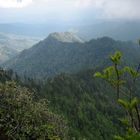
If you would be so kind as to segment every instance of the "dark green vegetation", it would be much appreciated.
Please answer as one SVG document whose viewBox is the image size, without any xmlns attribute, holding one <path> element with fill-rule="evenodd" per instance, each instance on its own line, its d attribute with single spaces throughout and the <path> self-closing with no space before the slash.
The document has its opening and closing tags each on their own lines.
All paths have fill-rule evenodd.
<svg viewBox="0 0 140 140">
<path fill-rule="evenodd" d="M 122 56 L 121 52 L 117 52 L 109 58 L 111 60 L 113 64 L 105 69 L 104 69 L 102 73 L 99 72 L 95 73 L 95 76 L 103 79 L 109 83 L 110 85 L 116 89 L 117 99 L 119 104 L 125 109 L 126 113 L 125 117 L 121 120 L 122 122 L 126 127 L 127 132 L 125 136 L 121 137 L 122 136 L 115 136 L 115 139 L 118 140 L 139 140 L 140 138 L 140 112 L 138 102 L 139 104 L 138 98 L 134 96 L 136 96 L 136 87 L 137 79 L 139 78 L 140 74 L 139 75 L 140 67 L 140 62 L 138 65 L 136 69 L 126 66 L 128 67 L 121 67 L 121 60 Z M 126 74 L 129 76 L 129 79 L 127 79 Z M 127 85 L 129 84 L 129 86 L 127 89 L 126 86 Z M 129 83 L 131 82 L 131 84 L 130 85 Z M 140 45 L 140 42 L 139 43 Z"/>
<path fill-rule="evenodd" d="M 47 98 L 50 102 L 50 106 L 52 110 L 59 114 L 63 114 L 65 118 L 67 118 L 69 128 L 69 132 L 70 138 L 76 138 L 76 140 L 84 140 L 82 139 L 91 140 L 112 140 L 114 134 L 118 135 L 119 133 L 123 133 L 123 128 L 120 127 L 120 123 L 118 119 L 116 119 L 122 116 L 123 116 L 123 112 L 117 105 L 115 101 L 115 97 L 117 97 L 110 93 L 113 93 L 113 89 L 109 88 L 109 86 L 105 84 L 99 83 L 102 82 L 92 78 L 95 71 L 91 70 L 83 72 L 82 72 L 75 75 L 69 75 L 63 74 L 56 77 L 47 81 L 47 82 L 42 88 L 42 92 L 39 94 Z"/>
<path fill-rule="evenodd" d="M 44 83 L 36 84 L 36 82 L 30 79 L 26 79 L 24 82 L 20 82 L 19 77 L 12 73 L 12 71 L 7 72 L 3 71 L 5 76 L 1 79 L 2 81 L 15 79 L 15 81 L 18 81 L 19 85 L 9 82 L 1 85 L 0 89 L 7 89 L 6 92 L 1 92 L 2 95 L 6 95 L 1 99 L 2 104 L 6 104 L 10 109 L 5 111 L 5 109 L 1 108 L 3 116 L 2 117 L 7 116 L 4 114 L 9 114 L 9 121 L 5 124 L 7 118 L 4 118 L 4 122 L 1 121 L 3 127 L 6 128 L 6 135 L 9 131 L 12 136 L 15 131 L 18 134 L 13 136 L 17 137 L 20 132 L 24 139 L 25 137 L 29 138 L 29 135 L 38 136 L 38 132 L 42 137 L 44 133 L 48 136 L 45 132 L 49 130 L 49 125 L 56 125 L 48 132 L 51 137 L 55 136 L 56 129 L 60 128 L 59 129 L 57 136 L 65 137 L 66 132 L 64 128 L 65 124 L 63 120 L 56 115 L 50 114 L 50 112 L 54 112 L 59 115 L 64 117 L 67 121 L 68 131 L 68 135 L 70 139 L 83 140 L 83 139 L 90 140 L 112 140 L 114 135 L 123 134 L 123 129 L 120 122 L 117 118 L 123 116 L 124 112 L 119 108 L 115 102 L 116 96 L 113 95 L 114 90 L 105 84 L 103 85 L 100 80 L 92 78 L 95 71 L 91 70 L 87 70 L 73 75 L 64 74 L 54 77 L 56 78 L 49 79 Z M 26 123 L 26 127 L 18 127 L 16 130 L 15 128 L 17 124 L 23 120 L 24 126 Z M 35 95 L 35 102 L 32 93 L 33 88 L 37 91 Z M 36 121 L 35 122 L 35 126 L 33 127 L 29 119 L 33 119 L 32 122 Z M 50 102 L 46 105 L 43 99 L 47 99 Z M 30 128 L 28 134 L 25 133 L 30 125 Z M 45 128 L 43 127 L 45 122 L 47 122 L 47 126 Z M 28 91 L 28 90 L 25 86 L 32 90 Z M 43 116 L 38 116 L 40 112 Z M 45 121 L 41 127 L 42 121 Z M 49 115 L 52 117 L 48 120 Z M 41 101 L 37 101 L 40 97 Z M 42 114 L 44 110 L 47 112 Z M 35 128 L 39 128 L 36 130 Z"/>
<path fill-rule="evenodd" d="M 117 96 L 115 90 L 107 83 L 105 83 L 101 80 L 94 77 L 93 76 L 96 71 L 101 71 L 104 67 L 112 65 L 111 64 L 107 57 L 117 50 L 122 51 L 124 56 L 122 61 L 122 65 L 129 65 L 133 67 L 137 66 L 139 58 L 140 52 L 138 45 L 131 42 L 126 42 L 116 41 L 110 38 L 106 37 L 98 39 L 94 39 L 88 42 L 80 43 L 75 37 L 71 36 L 69 41 L 67 38 L 62 38 L 61 34 L 54 37 L 52 33 L 48 38 L 40 42 L 32 48 L 24 51 L 18 56 L 4 65 L 15 70 L 20 74 L 22 74 L 21 80 L 16 74 L 12 74 L 12 70 L 8 72 L 8 79 L 14 79 L 18 84 L 6 82 L 1 84 L 4 89 L 8 87 L 8 93 L 2 100 L 11 107 L 15 110 L 15 108 L 18 108 L 17 112 L 11 112 L 16 113 L 13 120 L 18 116 L 19 120 L 23 118 L 27 121 L 33 118 L 35 119 L 31 122 L 38 121 L 34 125 L 27 123 L 30 127 L 30 128 L 27 134 L 23 133 L 28 130 L 28 126 L 22 129 L 16 129 L 21 135 L 25 137 L 35 136 L 35 138 L 47 139 L 44 135 L 51 138 L 55 136 L 61 139 L 84 140 L 113 140 L 115 135 L 117 136 L 125 134 L 125 126 L 122 126 L 120 119 L 125 116 L 125 111 L 118 104 L 116 100 Z M 24 96 L 24 93 L 27 93 L 26 105 L 17 103 L 18 98 Z M 58 116 L 63 116 L 67 123 L 68 128 L 68 137 L 63 126 L 66 126 L 63 120 Z M 47 108 L 46 120 L 44 120 L 44 116 L 37 114 L 46 111 Z M 4 129 L 4 134 L 13 131 L 8 125 L 6 132 Z M 20 109 L 26 114 L 20 118 L 19 115 Z M 34 96 L 30 97 L 30 93 L 35 92 Z M 44 99 L 48 101 L 45 105 L 41 103 L 44 103 Z M 15 101 L 9 105 L 9 101 L 13 100 Z M 125 90 L 128 91 L 129 83 L 125 89 Z M 140 90 L 136 90 L 136 94 L 137 96 Z M 14 94 L 9 97 L 9 92 Z M 47 123 L 47 129 L 43 124 Z M 9 84 L 11 85 L 12 89 L 9 89 Z M 13 118 L 13 114 L 11 114 L 10 118 Z M 28 76 L 36 79 L 30 79 Z M 130 78 L 127 74 L 126 78 Z M 47 117 L 51 115 L 51 119 Z M 39 128 L 36 131 L 35 127 Z M 22 97 L 20 101 L 22 104 Z M 42 129 L 42 122 L 44 127 Z M 27 111 L 27 106 L 29 106 Z M 12 87 L 15 86 L 15 89 Z"/>
<path fill-rule="evenodd" d="M 88 41 L 90 42 L 80 43 L 76 41 L 71 42 L 65 41 L 65 38 L 60 40 L 57 40 L 61 37 L 61 33 L 59 34 L 58 32 L 57 36 L 58 36 L 56 40 L 52 34 L 50 35 L 44 40 L 40 42 L 34 46 L 30 49 L 24 51 L 19 55 L 15 58 L 8 62 L 4 65 L 5 67 L 10 68 L 17 72 L 19 74 L 26 75 L 31 77 L 40 78 L 45 78 L 52 77 L 59 74 L 64 72 L 67 73 L 74 73 L 78 72 L 82 70 L 87 70 L 101 65 L 105 65 L 109 62 L 107 62 L 108 55 L 117 50 L 118 50 L 122 51 L 125 57 L 124 58 L 124 62 L 129 62 L 130 65 L 135 65 L 135 63 L 138 59 L 138 57 L 140 54 L 140 49 L 139 49 L 137 44 L 130 42 L 126 42 L 116 41 L 110 38 L 106 37 L 100 38 L 95 40 L 95 39 Z M 71 38 L 77 38 L 72 36 L 71 36 Z"/>
<path fill-rule="evenodd" d="M 15 140 L 19 139 L 24 140 L 54 140 L 67 139 L 67 127 L 65 123 L 61 117 L 52 113 L 48 107 L 48 101 L 44 99 L 43 100 L 39 100 L 34 97 L 34 93 L 33 93 L 28 89 L 15 83 L 16 82 L 10 81 L 13 79 L 10 71 L 8 72 L 1 70 L 0 71 L 0 139 L 3 140 L 7 140 L 11 139 Z"/>
</svg>

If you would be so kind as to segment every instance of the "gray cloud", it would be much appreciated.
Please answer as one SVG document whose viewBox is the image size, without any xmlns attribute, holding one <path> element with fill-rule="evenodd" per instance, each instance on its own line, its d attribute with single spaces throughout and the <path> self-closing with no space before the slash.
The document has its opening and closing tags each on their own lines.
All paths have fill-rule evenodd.
<svg viewBox="0 0 140 140">
<path fill-rule="evenodd" d="M 85 1 L 86 4 L 86 2 L 90 3 L 85 5 L 92 6 L 94 8 L 99 9 L 101 11 L 103 19 L 104 18 L 110 18 L 131 19 L 140 19 L 140 7 L 139 9 L 140 4 L 140 0 L 85 0 L 79 0 L 79 4 L 80 2 L 80 1 L 84 3 L 84 1 Z"/>
<path fill-rule="evenodd" d="M 0 0 L 0 20 L 4 22 L 13 21 L 11 22 L 16 22 L 20 21 L 20 22 L 24 21 L 37 22 L 56 21 L 60 21 L 73 22 L 79 22 L 83 21 L 91 24 L 93 22 L 98 18 L 105 19 L 121 19 L 140 20 L 140 7 L 139 9 L 140 4 L 140 0 L 22 0 L 22 6 L 17 5 L 16 2 L 18 0 Z M 2 4 L 4 4 L 6 8 L 1 8 Z M 15 6 L 14 7 L 12 3 L 10 2 L 14 2 Z M 9 8 L 10 6 L 15 8 Z"/>
</svg>

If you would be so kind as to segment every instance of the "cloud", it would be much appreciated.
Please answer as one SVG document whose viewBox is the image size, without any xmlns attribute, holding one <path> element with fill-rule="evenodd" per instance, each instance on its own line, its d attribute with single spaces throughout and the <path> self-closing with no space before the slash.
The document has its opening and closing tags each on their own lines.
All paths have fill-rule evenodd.
<svg viewBox="0 0 140 140">
<path fill-rule="evenodd" d="M 123 19 L 121 18 L 130 19 L 140 19 L 140 7 L 139 9 L 140 4 L 140 0 L 76 0 L 75 5 L 80 8 L 80 7 L 87 8 L 92 7 L 94 10 L 94 8 L 101 11 L 103 19 L 104 18 L 112 18 Z"/>
<path fill-rule="evenodd" d="M 96 19 L 128 19 L 132 20 L 137 19 L 135 20 L 140 20 L 140 11 L 139 7 L 140 3 L 140 0 L 0 0 L 0 21 L 7 22 L 11 21 L 13 22 L 17 21 L 24 22 L 30 22 L 28 21 L 35 22 L 51 22 L 49 21 L 57 22 L 62 21 L 72 23 L 72 22 L 77 23 L 91 23 L 96 21 Z"/>
<path fill-rule="evenodd" d="M 96 1 L 86 0 L 76 0 L 75 3 L 75 7 L 80 8 L 85 8 L 90 6 L 90 4 L 95 2 Z"/>
<path fill-rule="evenodd" d="M 0 7 L 3 8 L 21 8 L 25 7 L 29 5 L 34 1 L 30 0 L 0 0 Z"/>
<path fill-rule="evenodd" d="M 140 1 L 138 0 L 103 0 L 102 4 L 97 6 L 102 9 L 104 13 L 104 15 L 108 17 L 109 18 L 117 18 L 132 19 L 140 19 L 140 13 L 139 15 L 140 9 L 139 10 Z"/>
<path fill-rule="evenodd" d="M 62 12 L 62 15 L 68 13 L 69 15 L 70 11 L 70 10 L 76 12 L 81 12 L 82 10 L 88 13 L 89 9 L 90 9 L 91 12 L 100 11 L 99 14 L 100 12 L 99 18 L 107 18 L 111 19 L 113 18 L 120 19 L 124 18 L 125 19 L 140 19 L 140 11 L 139 7 L 140 3 L 140 0 L 0 0 L 0 7 L 7 8 L 21 8 L 26 7 L 30 5 L 31 10 L 39 8 L 41 11 L 38 12 L 44 11 L 41 13 L 47 12 L 51 12 L 49 13 L 55 12 L 61 14 Z M 68 11 L 69 9 L 69 13 Z M 66 11 L 68 12 L 65 12 Z"/>
</svg>

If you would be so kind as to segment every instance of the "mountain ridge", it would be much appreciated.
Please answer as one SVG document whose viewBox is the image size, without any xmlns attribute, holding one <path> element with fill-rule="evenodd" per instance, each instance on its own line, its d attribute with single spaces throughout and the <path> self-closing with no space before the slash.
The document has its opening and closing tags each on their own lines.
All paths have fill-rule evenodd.
<svg viewBox="0 0 140 140">
<path fill-rule="evenodd" d="M 60 42 L 64 42 L 67 43 L 65 42 L 70 43 L 75 43 L 73 42 L 83 43 L 84 41 L 79 37 L 75 34 L 70 32 L 53 32 L 55 33 L 50 33 L 48 37 L 47 36 L 46 40 L 50 40 L 54 41 L 55 40 Z"/>
<path fill-rule="evenodd" d="M 93 39 L 84 43 L 74 42 L 65 42 L 47 39 L 51 37 L 49 36 L 45 39 L 41 41 L 35 45 L 33 47 L 22 52 L 18 56 L 2 65 L 6 68 L 9 68 L 14 70 L 20 74 L 29 76 L 39 78 L 43 77 L 46 78 L 52 77 L 61 73 L 70 73 L 77 72 L 81 70 L 84 70 L 97 67 L 101 64 L 106 64 L 108 63 L 107 59 L 109 55 L 115 51 L 119 50 L 123 52 L 125 55 L 125 60 L 130 61 L 130 65 L 131 64 L 135 63 L 132 61 L 137 61 L 140 52 L 138 46 L 137 48 L 137 44 L 128 42 L 118 41 L 115 40 L 107 37 L 97 38 L 99 39 Z M 131 60 L 130 56 L 131 54 L 132 58 Z"/>
</svg>

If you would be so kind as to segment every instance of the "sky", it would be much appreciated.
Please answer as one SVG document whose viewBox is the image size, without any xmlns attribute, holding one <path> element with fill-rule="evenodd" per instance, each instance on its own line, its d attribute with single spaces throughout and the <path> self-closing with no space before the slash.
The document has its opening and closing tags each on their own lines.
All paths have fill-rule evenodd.
<svg viewBox="0 0 140 140">
<path fill-rule="evenodd" d="M 46 23 L 50 24 L 54 23 L 73 24 L 83 24 L 81 23 L 91 24 L 96 21 L 99 20 L 140 20 L 140 10 L 139 5 L 140 7 L 140 0 L 0 0 L 0 22 L 3 23 L 14 23 L 18 22 L 25 23 Z"/>
</svg>

